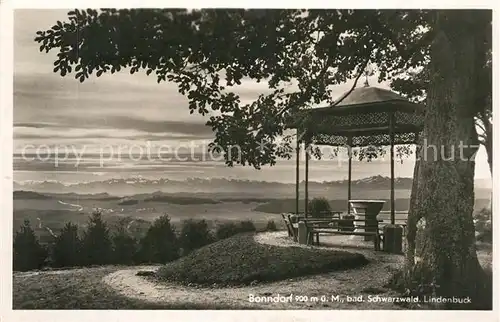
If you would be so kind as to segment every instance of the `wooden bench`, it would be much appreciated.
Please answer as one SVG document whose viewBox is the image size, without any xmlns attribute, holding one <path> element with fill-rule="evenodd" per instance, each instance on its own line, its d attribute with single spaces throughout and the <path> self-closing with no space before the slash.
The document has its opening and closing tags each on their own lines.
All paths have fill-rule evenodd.
<svg viewBox="0 0 500 322">
<path fill-rule="evenodd" d="M 316 245 L 319 245 L 319 234 L 342 235 L 369 236 L 373 236 L 374 247 L 377 252 L 382 248 L 380 246 L 383 236 L 380 232 L 380 228 L 377 224 L 381 221 L 379 219 L 376 226 L 372 225 L 356 224 L 355 228 L 373 229 L 373 231 L 347 231 L 353 227 L 351 226 L 341 226 L 342 220 L 335 219 L 331 220 L 303 220 L 307 231 L 307 244 L 311 243 L 314 244 L 314 239 L 316 239 Z M 352 219 L 353 222 L 365 222 L 365 219 Z"/>
<path fill-rule="evenodd" d="M 288 232 L 288 236 L 293 238 L 296 242 L 298 239 L 298 221 L 305 220 L 326 220 L 328 221 L 333 219 L 340 218 L 342 212 L 338 211 L 331 211 L 327 212 L 322 212 L 321 215 L 323 216 L 314 218 L 310 217 L 306 218 L 304 213 L 297 214 L 291 213 L 282 213 L 281 215 L 282 217 Z M 291 217 L 293 216 L 297 216 L 297 222 L 293 223 Z"/>
<path fill-rule="evenodd" d="M 289 219 L 288 215 L 286 215 L 282 213 L 281 215 L 287 229 L 289 238 L 290 237 L 293 237 L 293 227 L 292 229 L 291 223 Z"/>
</svg>

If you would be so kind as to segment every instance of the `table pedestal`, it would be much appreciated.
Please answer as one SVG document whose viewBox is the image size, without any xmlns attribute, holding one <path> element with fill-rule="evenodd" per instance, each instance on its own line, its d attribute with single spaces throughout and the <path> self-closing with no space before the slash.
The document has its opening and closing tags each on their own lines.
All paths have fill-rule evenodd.
<svg viewBox="0 0 500 322">
<path fill-rule="evenodd" d="M 365 219 L 364 224 L 364 231 L 368 232 L 372 232 L 376 231 L 378 224 L 377 217 L 385 202 L 386 201 L 380 200 L 350 200 L 351 207 L 355 211 L 356 215 L 360 219 Z M 373 241 L 374 236 L 364 236 L 364 241 Z"/>
</svg>

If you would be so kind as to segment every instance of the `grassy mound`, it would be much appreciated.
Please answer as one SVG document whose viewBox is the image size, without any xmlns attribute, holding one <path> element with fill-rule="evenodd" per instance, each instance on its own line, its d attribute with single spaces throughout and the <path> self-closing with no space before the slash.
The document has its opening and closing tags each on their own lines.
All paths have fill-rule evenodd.
<svg viewBox="0 0 500 322">
<path fill-rule="evenodd" d="M 204 286 L 230 286 L 247 285 L 252 283 L 278 281 L 296 277 L 358 267 L 369 262 L 363 255 L 340 251 L 334 251 L 293 247 L 283 247 L 264 245 L 255 242 L 252 234 L 241 234 L 214 243 L 201 248 L 182 258 L 163 267 L 158 271 L 157 276 L 160 280 L 185 284 L 192 284 Z"/>
</svg>

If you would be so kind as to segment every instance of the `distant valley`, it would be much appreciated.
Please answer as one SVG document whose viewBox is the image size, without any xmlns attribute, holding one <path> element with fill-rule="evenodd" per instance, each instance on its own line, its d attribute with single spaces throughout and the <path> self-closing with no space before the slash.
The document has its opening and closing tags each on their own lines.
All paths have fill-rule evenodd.
<svg viewBox="0 0 500 322">
<path fill-rule="evenodd" d="M 155 182 L 139 179 L 134 182 L 122 180 L 107 181 L 69 185 L 49 182 L 16 184 L 13 195 L 14 207 L 14 230 L 18 229 L 24 219 L 28 219 L 41 235 L 46 233 L 46 226 L 56 233 L 67 222 L 73 222 L 83 227 L 87 222 L 89 214 L 96 208 L 101 210 L 105 219 L 112 225 L 125 219 L 132 228 L 143 229 L 153 220 L 163 214 L 169 214 L 174 225 L 188 218 L 206 219 L 212 227 L 219 222 L 251 219 L 258 225 L 265 225 L 269 219 L 281 224 L 280 212 L 293 212 L 295 208 L 295 186 L 291 184 L 221 179 L 193 179 L 185 182 L 162 179 Z M 333 209 L 341 211 L 346 210 L 347 182 L 343 180 L 334 182 L 312 182 L 309 186 L 309 198 L 324 197 L 328 199 Z M 389 200 L 389 178 L 378 176 L 352 181 L 352 198 Z M 396 210 L 408 210 L 412 178 L 397 178 L 396 183 Z M 491 193 L 491 189 L 476 187 L 476 210 L 489 205 Z M 305 186 L 302 182 L 300 189 L 302 199 Z M 388 201 L 383 210 L 390 210 Z M 300 203 L 301 211 L 304 204 L 303 199 Z"/>
</svg>

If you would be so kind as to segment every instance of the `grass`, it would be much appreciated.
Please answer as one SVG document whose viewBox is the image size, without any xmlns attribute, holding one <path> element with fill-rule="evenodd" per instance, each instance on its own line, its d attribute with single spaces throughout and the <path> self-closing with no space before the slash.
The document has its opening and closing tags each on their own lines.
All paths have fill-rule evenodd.
<svg viewBox="0 0 500 322">
<path fill-rule="evenodd" d="M 50 274 L 42 271 L 40 275 L 24 276 L 16 273 L 13 278 L 13 309 L 230 309 L 235 307 L 218 304 L 203 305 L 186 303 L 180 304 L 155 304 L 127 298 L 116 293 L 104 285 L 101 280 L 106 275 L 120 269 L 119 265 L 103 267 L 69 270 L 62 274 Z M 241 307 L 249 310 L 251 307 Z"/>
<path fill-rule="evenodd" d="M 362 255 L 341 251 L 334 251 L 293 247 L 282 247 L 259 244 L 254 241 L 253 234 L 241 234 L 214 243 L 201 248 L 174 262 L 167 264 L 158 271 L 157 278 L 161 280 L 183 284 L 218 287 L 227 286 L 238 286 L 289 279 L 290 278 L 358 267 L 368 263 L 367 259 Z"/>
</svg>

